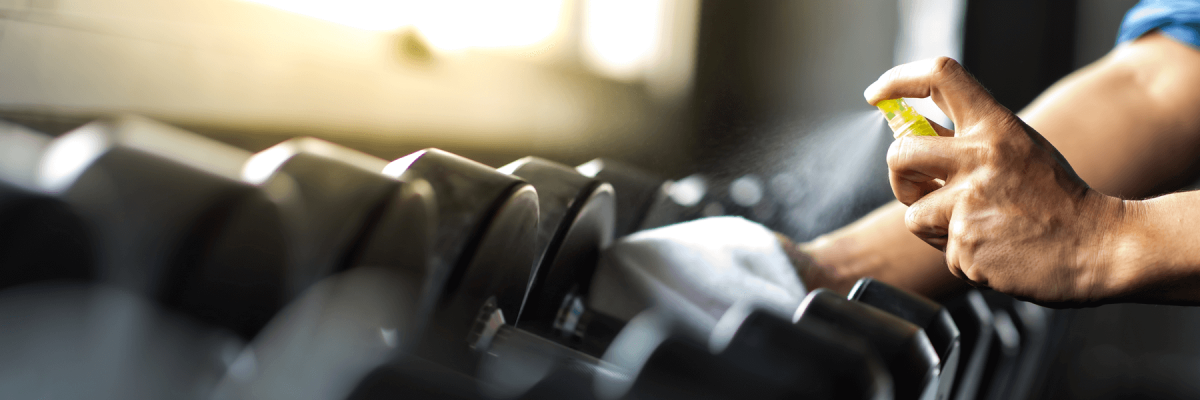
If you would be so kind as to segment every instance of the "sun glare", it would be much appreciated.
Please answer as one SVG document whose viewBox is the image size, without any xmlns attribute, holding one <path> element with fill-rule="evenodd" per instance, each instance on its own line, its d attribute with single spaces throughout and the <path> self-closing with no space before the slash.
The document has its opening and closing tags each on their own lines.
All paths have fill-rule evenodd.
<svg viewBox="0 0 1200 400">
<path fill-rule="evenodd" d="M 564 0 L 510 0 L 504 1 L 470 0 L 425 1 L 411 0 L 247 0 L 284 10 L 344 25 L 367 30 L 390 31 L 410 26 L 414 27 L 434 46 L 440 49 L 515 47 L 533 45 L 548 39 L 559 29 Z"/>
</svg>

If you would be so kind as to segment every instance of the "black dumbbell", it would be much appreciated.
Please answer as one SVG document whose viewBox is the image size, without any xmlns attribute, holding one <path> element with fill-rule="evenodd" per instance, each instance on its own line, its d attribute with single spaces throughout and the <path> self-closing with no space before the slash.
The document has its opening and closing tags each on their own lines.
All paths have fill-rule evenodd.
<svg viewBox="0 0 1200 400">
<path fill-rule="evenodd" d="M 434 398 L 474 398 L 479 395 L 473 378 L 482 354 L 475 350 L 483 344 L 475 323 L 480 315 L 485 322 L 497 325 L 518 319 L 536 267 L 535 243 L 538 225 L 538 199 L 535 189 L 526 182 L 476 162 L 436 149 L 426 149 L 401 158 L 384 167 L 383 174 L 399 178 L 404 184 L 425 185 L 436 200 L 430 209 L 435 211 L 430 246 L 428 275 L 421 290 L 429 296 L 432 307 L 426 327 L 410 351 L 397 353 L 387 362 L 369 371 L 353 386 L 349 399 L 393 398 L 399 396 Z"/>
<path fill-rule="evenodd" d="M 668 181 L 633 167 L 611 160 L 599 158 L 577 166 L 577 171 L 586 176 L 604 182 L 610 183 L 615 191 L 616 203 L 616 218 L 615 237 L 621 237 L 641 229 L 648 212 L 657 199 L 664 198 L 667 189 Z"/>
<path fill-rule="evenodd" d="M 409 352 L 418 339 L 425 314 L 421 309 L 426 305 L 414 302 L 421 289 L 421 282 L 394 268 L 360 266 L 331 276 L 313 286 L 280 313 L 238 356 L 239 362 L 252 367 L 226 373 L 215 389 L 213 399 L 344 399 L 372 372 Z"/>
<path fill-rule="evenodd" d="M 610 184 L 583 176 L 570 167 L 535 157 L 526 157 L 500 168 L 499 171 L 519 177 L 532 184 L 538 193 L 540 219 L 537 244 L 540 261 L 520 320 L 512 322 L 515 327 L 543 334 L 565 343 L 581 341 L 581 337 L 575 336 L 580 318 L 585 311 L 584 304 L 600 252 L 612 242 L 615 217 L 613 189 Z"/>
<path fill-rule="evenodd" d="M 656 195 L 638 229 L 646 230 L 708 216 L 726 215 L 725 207 L 714 199 L 711 190 L 711 180 L 702 174 L 693 174 L 676 181 L 669 181 L 663 184 L 662 189 Z"/>
<path fill-rule="evenodd" d="M 985 377 L 979 388 L 979 394 L 991 399 L 1021 398 L 1027 396 L 1036 374 L 1043 359 L 1050 335 L 1051 311 L 1033 304 L 1017 300 L 1007 295 L 993 291 L 983 291 L 983 297 L 991 309 L 995 318 L 994 327 L 995 336 L 989 356 L 988 365 L 984 373 Z"/>
<path fill-rule="evenodd" d="M 236 357 L 244 342 L 231 332 L 197 323 L 193 319 L 168 311 L 154 301 L 107 285 L 75 282 L 40 282 L 0 291 L 0 355 L 0 375 L 6 376 L 0 383 L 0 398 L 122 399 L 207 398 L 209 390 L 225 371 L 244 369 L 247 365 L 235 363 Z"/>
<path fill-rule="evenodd" d="M 341 227 L 336 234 L 299 231 L 300 244 L 311 247 L 307 253 L 328 263 L 301 270 L 301 278 L 327 277 L 274 318 L 240 356 L 253 359 L 257 369 L 251 374 L 227 374 L 218 387 L 216 398 L 303 398 L 324 399 L 343 398 L 373 370 L 410 351 L 418 339 L 439 291 L 425 288 L 436 265 L 431 258 L 435 224 L 435 200 L 429 183 L 419 179 L 404 183 L 379 173 L 387 162 L 315 139 L 302 139 L 285 142 L 286 153 L 273 156 L 273 179 L 286 176 L 296 188 L 292 207 L 285 207 L 285 217 L 306 222 L 298 227 L 308 229 Z M 339 191 L 339 185 L 354 184 L 358 189 Z M 272 154 L 270 148 L 255 157 Z"/>
<path fill-rule="evenodd" d="M 1021 335 L 1008 312 L 1000 309 L 993 309 L 994 323 L 993 338 L 987 354 L 987 362 L 982 373 L 982 378 L 977 388 L 977 398 L 994 399 L 1002 399 L 1008 383 L 1016 367 L 1021 347 Z"/>
<path fill-rule="evenodd" d="M 93 122 L 52 140 L 42 158 L 37 179 L 40 189 L 54 194 L 82 216 L 96 245 L 98 279 L 152 298 L 192 316 L 250 337 L 286 302 L 284 283 L 285 258 L 284 240 L 276 207 L 259 188 L 240 181 L 241 168 L 250 153 L 146 119 L 128 116 Z"/>
<path fill-rule="evenodd" d="M 994 335 L 994 325 L 995 317 L 979 291 L 972 289 L 945 302 L 945 306 L 952 316 L 960 330 L 962 347 L 959 366 L 951 398 L 957 400 L 970 400 L 975 398 L 988 359 L 988 355 Z"/>
<path fill-rule="evenodd" d="M 516 328 L 501 326 L 496 329 L 479 375 L 484 394 L 492 398 L 745 398 L 877 399 L 891 397 L 891 380 L 876 354 L 863 342 L 818 322 L 796 327 L 785 319 L 752 307 L 735 307 L 722 318 L 719 329 L 708 340 L 695 338 L 683 327 L 673 324 L 672 317 L 650 310 L 634 318 L 602 359 L 584 355 Z"/>
<path fill-rule="evenodd" d="M 939 359 L 936 351 L 921 328 L 900 318 L 876 308 L 848 300 L 827 289 L 822 288 L 809 293 L 793 318 L 796 324 L 803 325 L 814 319 L 832 325 L 842 330 L 862 337 L 878 351 L 891 374 L 897 399 L 933 399 L 939 387 Z"/>
<path fill-rule="evenodd" d="M 937 353 L 940 360 L 939 369 L 939 387 L 935 399 L 942 400 L 950 398 L 961 357 L 961 347 L 960 332 L 951 315 L 944 307 L 933 301 L 869 278 L 861 278 L 854 286 L 848 295 L 848 299 L 868 304 L 910 322 L 923 329 Z"/>
<path fill-rule="evenodd" d="M 891 398 L 893 385 L 884 364 L 866 342 L 833 326 L 814 321 L 795 324 L 764 310 L 756 310 L 735 306 L 723 316 L 707 343 L 698 343 L 683 335 L 674 335 L 657 347 L 640 368 L 629 389 L 629 398 L 777 398 L 852 399 Z M 641 359 L 638 354 L 619 356 L 611 353 L 644 347 L 635 343 L 625 343 L 624 331 L 605 358 L 620 366 L 618 359 Z M 636 318 L 630 324 L 631 330 L 641 327 L 643 320 Z M 609 395 L 620 393 L 619 382 L 610 382 L 608 387 L 619 390 Z M 652 328 L 662 322 L 648 324 Z"/>
<path fill-rule="evenodd" d="M 39 157 L 52 138 L 15 126 L 0 123 L 0 289 L 32 282 L 51 280 L 89 281 L 94 279 L 95 269 L 90 239 L 83 222 L 73 210 L 61 201 L 35 189 Z"/>
<path fill-rule="evenodd" d="M 1028 398 L 1038 379 L 1044 375 L 1050 360 L 1055 354 L 1053 350 L 1061 338 L 1061 333 L 1064 327 L 1059 323 L 1063 320 L 1055 317 L 1071 310 L 1055 310 L 1043 307 L 1029 302 L 1014 300 L 1009 305 L 1010 312 L 1014 317 L 1022 338 L 1022 347 L 1019 364 L 1016 368 L 1006 398 Z"/>
<path fill-rule="evenodd" d="M 247 161 L 242 171 L 243 179 L 267 190 L 279 206 L 288 240 L 289 262 L 288 278 L 290 294 L 297 295 L 313 283 L 333 273 L 345 270 L 355 263 L 369 234 L 387 208 L 394 205 L 401 183 L 395 178 L 381 174 L 388 161 L 314 138 L 295 138 L 281 143 L 256 154 Z"/>
<path fill-rule="evenodd" d="M 478 337 L 471 336 L 472 323 L 490 301 L 495 303 L 495 319 L 517 321 L 536 267 L 535 243 L 538 229 L 538 199 L 535 189 L 526 182 L 479 163 L 436 149 L 427 149 L 405 156 L 387 165 L 382 172 L 407 183 L 427 182 L 436 202 L 436 224 L 433 235 L 431 259 L 434 263 L 424 290 L 434 294 L 435 306 L 429 324 L 412 354 L 460 373 L 473 374 L 480 355 L 471 349 L 477 346 Z"/>
</svg>

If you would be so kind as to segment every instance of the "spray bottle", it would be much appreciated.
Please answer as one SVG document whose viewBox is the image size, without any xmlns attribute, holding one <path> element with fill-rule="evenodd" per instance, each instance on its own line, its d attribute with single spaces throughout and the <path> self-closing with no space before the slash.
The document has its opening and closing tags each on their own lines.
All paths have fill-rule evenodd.
<svg viewBox="0 0 1200 400">
<path fill-rule="evenodd" d="M 908 105 L 903 99 L 890 99 L 879 101 L 876 105 L 884 114 L 889 126 L 894 134 L 894 138 L 898 138 L 906 136 L 939 136 L 936 132 L 925 118 Z"/>
</svg>

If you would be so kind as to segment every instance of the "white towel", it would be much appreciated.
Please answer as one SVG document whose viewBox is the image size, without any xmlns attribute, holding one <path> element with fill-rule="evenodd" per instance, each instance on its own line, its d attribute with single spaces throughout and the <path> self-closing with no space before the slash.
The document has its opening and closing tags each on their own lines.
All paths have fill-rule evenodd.
<svg viewBox="0 0 1200 400">
<path fill-rule="evenodd" d="M 667 310 L 702 332 L 708 332 L 731 306 L 740 302 L 752 302 L 764 305 L 784 316 L 790 316 L 805 296 L 806 290 L 775 234 L 764 226 L 738 217 L 712 217 L 635 233 L 618 241 L 603 254 L 589 294 L 589 303 L 593 309 L 626 320 L 651 307 Z"/>
</svg>

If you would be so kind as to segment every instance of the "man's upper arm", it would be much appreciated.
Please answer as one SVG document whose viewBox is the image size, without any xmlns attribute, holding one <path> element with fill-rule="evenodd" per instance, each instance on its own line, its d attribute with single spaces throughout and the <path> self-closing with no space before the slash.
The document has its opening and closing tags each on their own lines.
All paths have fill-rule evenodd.
<svg viewBox="0 0 1200 400">
<path fill-rule="evenodd" d="M 1138 198 L 1173 190 L 1195 178 L 1200 159 L 1200 50 L 1156 31 L 1120 45 L 1102 59 L 1062 80 L 1044 93 L 1020 115 L 1056 146 L 1076 171 L 1088 184 L 1104 193 L 1125 198 Z"/>
</svg>

